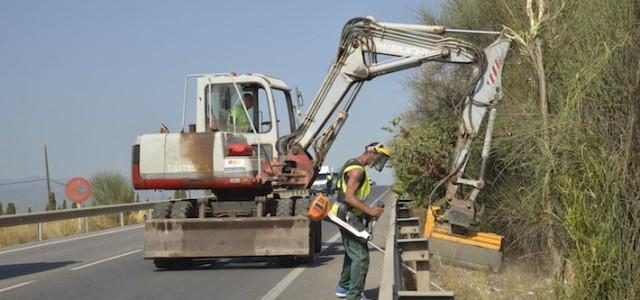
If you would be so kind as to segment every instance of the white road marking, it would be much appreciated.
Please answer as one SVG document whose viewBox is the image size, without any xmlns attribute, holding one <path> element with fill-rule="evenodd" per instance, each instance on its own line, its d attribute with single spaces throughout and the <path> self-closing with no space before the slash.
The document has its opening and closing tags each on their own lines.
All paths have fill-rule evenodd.
<svg viewBox="0 0 640 300">
<path fill-rule="evenodd" d="M 306 267 L 297 267 L 289 273 L 268 292 L 260 299 L 265 300 L 269 300 L 276 299 L 305 269 L 306 271 Z M 322 254 L 327 249 L 332 246 L 333 243 L 340 238 L 340 232 L 335 233 L 328 241 L 329 245 L 323 248 L 323 250 L 319 253 Z"/>
<path fill-rule="evenodd" d="M 284 291 L 303 271 L 307 269 L 306 267 L 297 267 L 289 273 L 261 298 L 263 300 L 274 300 L 278 298 Z M 331 247 L 334 242 L 340 238 L 340 233 L 339 231 L 331 237 L 328 241 L 329 245 L 323 248 L 320 254 L 321 254 Z M 370 207 L 374 206 L 377 202 L 389 193 L 390 189 L 388 189 L 371 203 Z"/>
<path fill-rule="evenodd" d="M 28 285 L 34 282 L 36 282 L 36 280 L 32 280 L 24 282 L 18 284 L 1 289 L 0 288 L 0 293 L 13 289 L 24 286 Z"/>
<path fill-rule="evenodd" d="M 142 251 L 142 249 L 138 249 L 111 257 L 100 260 L 90 263 L 72 268 L 69 270 L 73 271 L 80 270 L 86 268 L 105 262 L 117 259 L 126 256 L 137 253 Z"/>
<path fill-rule="evenodd" d="M 137 229 L 144 227 L 144 225 L 138 225 L 140 226 L 135 226 L 127 228 L 110 231 L 104 232 L 88 235 L 66 239 L 48 242 L 14 249 L 2 251 L 0 251 L 0 255 L 31 249 L 36 248 L 57 244 L 67 242 L 83 239 L 99 236 L 110 234 L 117 233 L 130 230 Z"/>
</svg>

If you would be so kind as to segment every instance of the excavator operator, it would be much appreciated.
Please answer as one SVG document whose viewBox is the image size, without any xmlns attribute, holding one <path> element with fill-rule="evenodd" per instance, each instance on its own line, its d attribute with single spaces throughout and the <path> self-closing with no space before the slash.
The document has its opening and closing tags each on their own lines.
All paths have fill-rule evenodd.
<svg viewBox="0 0 640 300">
<path fill-rule="evenodd" d="M 384 209 L 380 207 L 370 207 L 365 204 L 364 200 L 370 192 L 370 181 L 365 166 L 381 171 L 391 155 L 391 151 L 377 141 L 366 146 L 364 153 L 353 159 L 348 160 L 344 165 L 336 184 L 338 192 L 337 201 L 333 206 L 331 212 L 352 226 L 358 231 L 366 230 L 368 221 L 381 215 Z M 359 299 L 366 299 L 363 294 L 369 265 L 369 254 L 367 241 L 352 235 L 347 230 L 340 228 L 345 253 L 342 270 L 335 296 L 352 300 Z"/>
<path fill-rule="evenodd" d="M 238 132 L 252 132 L 251 124 L 247 115 L 241 103 L 239 103 L 232 107 L 229 112 L 228 122 L 230 127 L 231 128 Z M 253 95 L 249 93 L 245 93 L 243 97 L 244 105 L 249 112 L 255 105 L 255 101 Z"/>
</svg>

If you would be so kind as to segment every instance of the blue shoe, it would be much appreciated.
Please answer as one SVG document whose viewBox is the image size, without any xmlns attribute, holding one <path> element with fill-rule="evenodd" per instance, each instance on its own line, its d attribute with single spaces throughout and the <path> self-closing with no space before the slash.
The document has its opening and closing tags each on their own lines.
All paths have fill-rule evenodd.
<svg viewBox="0 0 640 300">
<path fill-rule="evenodd" d="M 347 295 L 348 290 L 349 289 L 338 286 L 336 289 L 336 296 L 340 298 L 345 298 Z"/>
</svg>

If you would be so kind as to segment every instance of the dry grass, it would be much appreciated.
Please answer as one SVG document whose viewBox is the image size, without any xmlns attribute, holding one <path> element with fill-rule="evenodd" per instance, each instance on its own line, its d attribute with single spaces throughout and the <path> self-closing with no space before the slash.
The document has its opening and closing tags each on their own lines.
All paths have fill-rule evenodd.
<svg viewBox="0 0 640 300">
<path fill-rule="evenodd" d="M 544 299 L 559 298 L 554 293 L 554 282 L 548 272 L 539 265 L 539 258 L 531 256 L 527 258 L 504 258 L 500 272 L 492 272 L 488 270 L 474 270 L 445 263 L 438 256 L 431 256 L 430 261 L 430 272 L 431 280 L 444 289 L 453 291 L 458 299 Z M 425 208 L 414 208 L 411 213 L 420 219 L 420 228 L 422 236 L 427 212 Z"/>
<path fill-rule="evenodd" d="M 4 247 L 19 244 L 31 242 L 35 241 L 37 238 L 37 224 L 31 224 L 29 225 L 25 225 L 15 226 L 0 228 L 0 247 Z"/>
<path fill-rule="evenodd" d="M 0 228 L 0 248 L 15 245 L 37 241 L 37 224 L 31 224 L 29 225 L 23 225 Z M 57 238 L 86 232 L 85 231 L 84 218 L 78 219 L 74 219 L 51 222 L 44 223 L 43 228 L 43 240 Z M 119 226 L 119 222 L 118 215 L 103 215 L 103 216 L 88 217 L 89 227 L 90 231 L 95 231 L 107 229 Z M 125 214 L 125 225 L 142 223 L 146 218 L 147 211 L 132 212 L 134 213 Z"/>
<path fill-rule="evenodd" d="M 430 261 L 431 273 L 431 280 L 446 290 L 454 291 L 457 299 L 549 299 L 558 298 L 554 294 L 553 280 L 550 275 L 544 275 L 536 268 L 533 261 L 513 259 L 505 259 L 501 271 L 497 273 L 480 270 L 472 270 L 445 264 L 437 257 L 432 257 Z"/>
</svg>

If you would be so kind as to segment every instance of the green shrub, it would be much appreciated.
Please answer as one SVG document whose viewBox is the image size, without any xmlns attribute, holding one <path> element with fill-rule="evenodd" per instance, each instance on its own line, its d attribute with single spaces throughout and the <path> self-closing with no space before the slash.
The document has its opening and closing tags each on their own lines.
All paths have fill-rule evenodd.
<svg viewBox="0 0 640 300">
<path fill-rule="evenodd" d="M 447 175 L 450 159 L 454 146 L 453 141 L 455 141 L 453 134 L 434 124 L 423 124 L 400 129 L 399 133 L 393 144 L 394 152 L 393 165 L 397 179 L 393 187 L 395 191 L 411 199 L 417 200 L 416 204 L 423 207 L 433 191 L 432 199 L 438 199 L 443 196 L 444 189 L 435 190 L 439 182 Z"/>
</svg>

